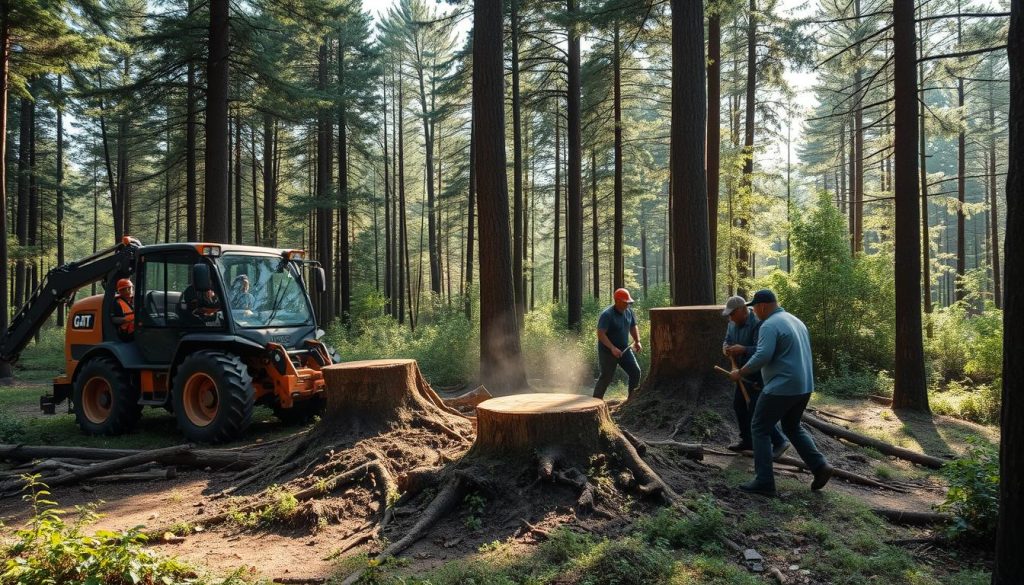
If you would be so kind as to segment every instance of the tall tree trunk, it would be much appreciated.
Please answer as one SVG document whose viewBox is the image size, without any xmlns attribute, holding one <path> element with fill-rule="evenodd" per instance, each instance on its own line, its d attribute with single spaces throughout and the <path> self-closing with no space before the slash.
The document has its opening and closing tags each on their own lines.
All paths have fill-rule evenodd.
<svg viewBox="0 0 1024 585">
<path fill-rule="evenodd" d="M 853 226 L 851 251 L 856 254 L 863 251 L 863 224 L 864 178 L 863 108 L 857 106 L 854 113 L 853 136 L 853 170 L 852 210 Z M 861 65 L 861 46 L 858 42 L 854 51 L 856 66 L 854 73 L 854 81 L 855 93 L 859 96 L 862 91 L 862 79 L 863 73 Z M 857 17 L 856 24 L 859 30 L 861 10 L 861 0 L 854 0 L 854 10 Z"/>
<path fill-rule="evenodd" d="M 253 122 L 250 126 L 250 161 L 252 200 L 253 212 L 254 244 L 258 246 L 262 242 L 261 226 L 259 212 L 259 205 L 257 175 L 256 138 L 256 126 Z"/>
<path fill-rule="evenodd" d="M 932 338 L 933 328 L 930 316 L 932 312 L 932 296 L 930 254 L 929 210 L 928 195 L 925 109 L 921 107 L 920 114 L 919 144 L 918 146 L 921 200 L 921 218 L 922 234 L 921 232 L 923 298 L 926 327 L 925 331 L 928 338 Z M 918 66 L 918 76 L 919 98 L 923 103 L 925 98 L 924 81 L 924 65 L 922 61 Z M 924 39 L 923 24 L 918 22 L 919 38 Z M 919 56 L 923 56 L 923 40 L 919 50 Z"/>
<path fill-rule="evenodd" d="M 918 139 L 918 94 L 916 84 L 916 41 L 914 27 L 914 2 L 896 2 L 893 9 L 895 129 L 895 282 L 896 308 L 895 387 L 892 407 L 925 411 L 929 410 L 924 364 L 921 315 L 921 256 L 919 191 L 916 147 Z"/>
<path fill-rule="evenodd" d="M 387 81 L 386 76 L 382 76 L 382 109 L 383 121 L 381 131 L 382 137 L 384 193 L 385 253 L 385 272 L 384 283 L 385 313 L 392 316 L 394 315 L 392 307 L 396 304 L 395 296 L 393 243 L 392 206 L 394 197 L 391 191 L 390 171 L 388 148 L 388 134 L 387 113 L 388 109 L 387 96 Z"/>
<path fill-rule="evenodd" d="M 432 114 L 427 105 L 424 76 L 424 61 L 421 48 L 417 46 L 416 51 L 415 69 L 417 73 L 419 88 L 419 98 L 421 106 L 425 153 L 425 184 L 427 193 L 428 235 L 428 253 L 430 268 L 430 276 L 431 292 L 440 296 L 441 289 L 439 257 L 437 253 L 436 201 L 436 196 L 433 183 L 434 169 L 434 140 L 431 120 Z"/>
<path fill-rule="evenodd" d="M 1004 307 L 1003 374 L 1001 425 L 999 522 L 997 532 L 992 585 L 1009 585 L 1020 582 L 1024 574 L 1024 531 L 1024 500 L 1019 496 L 1024 490 L 1024 362 L 1017 356 L 1024 342 L 1024 336 L 1017 325 L 1024 316 L 1024 299 L 1018 294 L 1007 294 Z M 1020 248 L 1024 237 L 1024 208 L 1024 73 L 1024 0 L 1011 0 L 1010 26 L 1008 36 L 1008 72 L 1010 79 L 1009 144 L 1006 192 L 1005 289 L 1012 291 L 1024 287 L 1024 251 Z"/>
<path fill-rule="evenodd" d="M 56 106 L 56 155 L 57 159 L 56 170 L 56 232 L 57 266 L 63 266 L 65 262 L 64 211 L 64 143 L 63 120 L 63 75 L 57 74 L 57 93 L 59 102 Z M 56 321 L 58 327 L 64 327 L 65 303 L 60 303 L 57 309 L 57 316 Z M 6 207 L 0 206 L 1 213 L 6 213 Z"/>
<path fill-rule="evenodd" d="M 9 0 L 0 0 L 0 331 L 6 332 L 9 320 L 9 273 L 7 177 L 7 167 L 6 163 L 10 52 L 11 43 L 9 18 L 10 10 Z M 11 383 L 13 372 L 11 363 L 5 360 L 0 360 L 0 384 L 6 385 Z"/>
<path fill-rule="evenodd" d="M 205 183 L 203 240 L 213 242 L 225 242 L 229 239 L 228 224 L 228 104 L 229 82 L 229 0 L 209 0 L 210 8 L 209 49 L 207 69 Z"/>
<path fill-rule="evenodd" d="M 523 219 L 523 163 L 519 60 L 519 24 L 518 8 L 519 0 L 509 0 L 510 9 L 511 45 L 511 95 L 513 151 L 513 203 L 512 266 L 516 315 L 522 325 L 525 309 L 525 294 L 522 250 L 524 238 Z"/>
<path fill-rule="evenodd" d="M 503 20 L 501 3 L 484 0 L 475 0 L 474 5 L 473 77 L 473 117 L 475 129 L 487 129 L 477 133 L 475 158 L 480 228 L 480 378 L 485 385 L 501 395 L 527 386 L 520 346 L 518 322 L 515 305 L 509 227 L 509 211 L 506 169 L 502 34 Z"/>
<path fill-rule="evenodd" d="M 234 156 L 235 222 L 235 235 L 234 242 L 238 244 L 244 243 L 242 236 L 243 231 L 242 226 L 242 191 L 241 144 L 241 129 L 242 125 L 240 113 L 236 110 L 235 120 Z"/>
<path fill-rule="evenodd" d="M 31 123 L 33 104 L 33 100 L 28 97 L 22 97 L 20 101 L 19 132 L 19 145 L 17 186 L 18 192 L 16 223 L 16 236 L 21 252 L 16 262 L 14 304 L 16 308 L 21 306 L 25 301 L 28 276 L 28 269 L 24 257 L 24 251 L 28 244 L 28 234 L 30 199 L 29 190 Z"/>
<path fill-rule="evenodd" d="M 197 145 L 197 88 L 195 59 L 194 55 L 189 55 L 187 66 L 186 95 L 186 142 L 185 146 L 186 168 L 186 221 L 187 241 L 194 242 L 199 241 L 199 233 L 197 181 L 197 161 L 196 157 Z M 188 0 L 188 9 L 190 15 L 194 9 L 194 0 Z"/>
<path fill-rule="evenodd" d="M 593 289 L 593 297 L 600 300 L 600 273 L 598 229 L 597 175 L 596 160 L 596 151 L 592 146 L 591 151 L 591 203 L 592 235 Z"/>
<path fill-rule="evenodd" d="M 756 0 L 749 0 L 749 13 L 747 31 L 747 57 L 744 135 L 742 182 L 748 201 L 753 192 L 753 175 L 755 124 L 756 86 L 756 40 L 757 24 L 756 13 L 757 9 Z M 739 233 L 740 244 L 738 248 L 738 295 L 745 295 L 746 280 L 750 277 L 751 267 L 748 226 L 749 203 L 737 210 L 737 226 Z"/>
<path fill-rule="evenodd" d="M 647 239 L 646 224 L 645 219 L 641 216 L 641 231 L 640 235 L 642 271 L 642 284 L 644 297 L 647 298 L 648 294 L 649 282 L 648 257 Z"/>
<path fill-rule="evenodd" d="M 273 219 L 275 204 L 275 165 L 274 122 L 272 113 L 265 112 L 263 116 L 263 191 L 264 195 L 263 204 L 263 233 L 266 245 L 271 246 L 276 246 L 276 227 L 273 223 Z"/>
<path fill-rule="evenodd" d="M 708 114 L 706 134 L 707 182 L 709 248 L 711 265 L 713 291 L 717 275 L 717 243 L 720 169 L 721 123 L 721 79 L 721 35 L 720 6 L 715 5 L 708 17 L 708 47 L 707 84 Z"/>
<path fill-rule="evenodd" d="M 397 166 L 399 190 L 398 211 L 399 233 L 399 258 L 400 288 L 399 323 L 405 323 L 404 309 L 407 295 L 410 317 L 410 325 L 413 306 L 409 262 L 406 206 L 404 152 L 404 83 L 402 79 L 401 63 L 398 65 L 398 81 L 397 122 L 396 131 L 398 140 L 397 155 Z"/>
<path fill-rule="evenodd" d="M 672 75 L 670 183 L 672 205 L 673 289 L 673 305 L 706 305 L 714 302 L 709 243 L 706 178 L 703 135 L 706 130 L 706 114 L 703 3 L 686 0 L 672 0 Z"/>
<path fill-rule="evenodd" d="M 470 125 L 469 166 L 467 213 L 466 249 L 465 262 L 465 315 L 467 320 L 472 320 L 472 290 L 474 262 L 475 216 L 476 186 L 476 149 L 475 120 L 471 119 Z"/>
<path fill-rule="evenodd" d="M 566 274 L 567 324 L 569 329 L 580 331 L 582 316 L 582 268 L 583 264 L 582 241 L 582 194 L 581 85 L 581 67 L 578 0 L 567 0 L 567 16 L 569 21 L 567 86 L 568 96 L 567 118 L 568 168 L 566 210 Z"/>
<path fill-rule="evenodd" d="M 613 99 L 614 121 L 614 194 L 613 259 L 614 268 L 613 275 L 613 289 L 624 287 L 623 214 L 623 176 L 622 127 L 621 104 L 621 60 L 620 27 L 617 18 L 614 24 L 613 49 Z M 599 297 L 596 291 L 594 297 Z"/>
<path fill-rule="evenodd" d="M 335 317 L 333 302 L 333 221 L 334 209 L 331 186 L 332 142 L 331 138 L 332 130 L 331 111 L 323 106 L 318 113 L 317 136 L 317 157 L 316 161 L 317 177 L 317 211 L 316 215 L 317 225 L 317 233 L 316 238 L 319 261 L 325 272 L 327 289 L 321 296 L 321 322 L 330 323 Z M 328 89 L 328 39 L 323 39 L 318 52 L 318 88 L 322 96 L 326 96 Z"/>
<path fill-rule="evenodd" d="M 347 107 L 345 77 L 345 38 L 340 36 L 338 46 L 338 96 L 339 103 L 338 120 L 338 224 L 339 239 L 338 258 L 339 284 L 340 305 L 338 310 L 345 326 L 349 326 L 351 311 L 351 294 L 349 204 L 348 181 L 347 122 Z M 376 205 L 374 201 L 373 206 L 375 212 Z M 373 235 L 376 239 L 376 228 Z"/>
<path fill-rule="evenodd" d="M 999 225 L 999 214 L 997 180 L 996 135 L 993 87 L 994 83 L 989 83 L 989 122 L 990 130 L 988 140 L 989 167 L 990 219 L 989 224 L 991 243 L 993 290 L 993 299 L 996 307 L 1001 309 L 1003 304 L 1001 280 Z"/>
<path fill-rule="evenodd" d="M 559 295 L 561 280 L 560 270 L 561 266 L 561 157 L 560 130 L 560 116 L 557 99 L 555 98 L 555 109 L 553 114 L 555 123 L 554 160 L 555 169 L 554 196 L 554 222 L 553 245 L 553 274 L 552 297 L 556 304 L 559 300 Z"/>
<path fill-rule="evenodd" d="M 966 293 L 963 280 L 966 269 L 965 231 L 966 160 L 966 136 L 965 132 L 966 122 L 964 80 L 962 76 L 957 76 L 957 101 L 959 114 L 958 133 L 958 153 L 957 164 L 958 168 L 957 187 L 957 195 L 958 203 L 956 219 L 957 225 L 955 300 L 959 302 L 963 300 Z M 962 47 L 962 18 L 957 16 L 957 47 Z M 961 1 L 957 0 L 958 15 L 961 11 Z"/>
</svg>

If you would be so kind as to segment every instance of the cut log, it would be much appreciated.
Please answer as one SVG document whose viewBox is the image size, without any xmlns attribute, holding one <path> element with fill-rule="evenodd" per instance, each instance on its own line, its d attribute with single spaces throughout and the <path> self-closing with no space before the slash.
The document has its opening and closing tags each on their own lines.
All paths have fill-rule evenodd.
<svg viewBox="0 0 1024 585">
<path fill-rule="evenodd" d="M 444 403 L 451 407 L 458 409 L 467 409 L 474 408 L 484 401 L 492 398 L 492 396 L 482 384 L 475 389 L 460 395 L 448 398 L 447 396 L 443 398 Z"/>
<path fill-rule="evenodd" d="M 155 455 L 156 451 L 152 450 L 112 449 L 62 446 L 35 446 L 0 444 L 0 459 L 12 461 L 29 461 L 46 458 L 75 459 L 94 461 L 111 460 L 148 452 L 152 458 L 148 460 L 165 465 L 173 465 L 203 469 L 209 467 L 213 470 L 244 470 L 262 460 L 264 456 L 258 453 L 208 449 L 197 449 L 171 454 Z"/>
<path fill-rule="evenodd" d="M 181 445 L 137 453 L 117 459 L 101 462 L 65 473 L 46 480 L 46 484 L 51 488 L 79 482 L 88 479 L 113 473 L 134 466 L 152 461 L 157 457 L 177 455 L 189 450 L 193 447 L 188 444 Z M 3 495 L 11 495 L 18 492 L 9 492 Z"/>
<path fill-rule="evenodd" d="M 906 525 L 923 526 L 937 524 L 945 524 L 953 521 L 953 517 L 947 514 L 890 509 L 875 508 L 871 511 L 880 516 L 893 523 Z"/>
<path fill-rule="evenodd" d="M 803 422 L 831 436 L 845 440 L 856 444 L 873 448 L 884 454 L 892 456 L 935 469 L 941 468 L 947 461 L 943 459 L 896 446 L 874 438 L 851 431 L 845 428 L 822 420 L 805 413 L 802 418 Z"/>
<path fill-rule="evenodd" d="M 871 401 L 884 406 L 891 407 L 893 402 L 892 398 L 875 395 L 869 395 L 868 397 Z"/>
<path fill-rule="evenodd" d="M 89 480 L 93 482 L 110 483 L 115 483 L 145 481 L 164 480 L 176 478 L 175 468 L 169 467 L 164 469 L 160 469 L 143 472 L 126 473 L 100 476 Z"/>
</svg>

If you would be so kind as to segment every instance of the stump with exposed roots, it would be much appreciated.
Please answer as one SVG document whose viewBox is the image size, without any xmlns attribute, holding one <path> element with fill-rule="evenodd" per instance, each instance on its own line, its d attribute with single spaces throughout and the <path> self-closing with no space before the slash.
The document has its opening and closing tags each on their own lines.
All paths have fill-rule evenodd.
<svg viewBox="0 0 1024 585">
<path fill-rule="evenodd" d="M 494 500 L 505 500 L 503 508 L 514 508 L 522 504 L 508 501 L 516 493 L 527 503 L 538 499 L 533 490 L 545 490 L 555 483 L 574 489 L 576 512 L 610 518 L 613 514 L 601 507 L 602 500 L 620 498 L 619 491 L 625 490 L 673 504 L 678 503 L 679 497 L 640 457 L 631 443 L 612 420 L 604 401 L 585 396 L 566 394 L 521 394 L 483 401 L 477 408 L 477 437 L 468 453 L 436 479 L 440 484 L 437 495 L 424 506 L 414 525 L 380 552 L 378 560 L 399 554 L 422 537 L 457 506 L 470 490 L 480 491 Z M 414 473 L 398 479 L 400 484 L 412 488 L 425 482 L 410 480 Z M 589 475 L 596 469 L 614 481 L 598 482 Z M 351 583 L 359 578 L 358 572 L 345 582 Z"/>
<path fill-rule="evenodd" d="M 432 477 L 438 477 L 445 465 L 460 458 L 471 446 L 473 427 L 471 420 L 443 403 L 422 376 L 414 359 L 395 359 L 340 363 L 324 368 L 326 385 L 324 410 L 320 421 L 304 434 L 292 438 L 267 457 L 265 463 L 236 476 L 237 483 L 223 493 L 237 493 L 243 488 L 257 492 L 243 509 L 257 509 L 267 503 L 267 487 L 278 483 L 301 502 L 309 501 L 308 510 L 319 521 L 366 515 L 370 501 L 379 498 L 384 515 L 372 530 L 363 531 L 359 544 L 375 537 L 390 519 L 392 505 L 400 493 L 418 489 Z M 369 490 L 341 500 L 327 497 L 337 490 L 359 484 L 365 485 Z"/>
<path fill-rule="evenodd" d="M 668 430 L 671 437 L 689 434 L 699 441 L 707 440 L 721 433 L 732 419 L 731 408 L 733 385 L 724 375 L 713 370 L 716 364 L 729 370 L 729 360 L 720 352 L 728 320 L 722 316 L 723 306 L 709 306 L 659 307 L 650 311 L 651 353 L 651 368 L 642 386 L 630 396 L 617 413 L 617 419 L 628 427 L 642 432 L 662 434 Z M 708 429 L 714 421 L 694 420 L 695 416 L 708 411 L 719 413 L 726 424 Z"/>
</svg>

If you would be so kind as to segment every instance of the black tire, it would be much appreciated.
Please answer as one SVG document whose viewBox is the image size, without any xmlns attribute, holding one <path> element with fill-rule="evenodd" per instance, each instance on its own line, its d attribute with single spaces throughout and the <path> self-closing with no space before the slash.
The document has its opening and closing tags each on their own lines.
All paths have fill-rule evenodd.
<svg viewBox="0 0 1024 585">
<path fill-rule="evenodd" d="M 138 404 L 139 391 L 132 381 L 131 377 L 116 360 L 108 357 L 97 357 L 90 360 L 83 365 L 76 376 L 72 396 L 76 421 L 83 432 L 92 435 L 118 435 L 128 432 L 134 428 L 141 416 L 142 407 Z"/>
<path fill-rule="evenodd" d="M 320 394 L 308 399 L 294 402 L 292 408 L 284 408 L 280 406 L 274 406 L 273 409 L 275 414 L 280 421 L 287 425 L 303 425 L 312 421 L 314 417 L 323 415 L 326 405 L 326 401 L 322 394 Z"/>
<path fill-rule="evenodd" d="M 174 376 L 172 403 L 178 426 L 183 435 L 191 441 L 207 443 L 221 443 L 233 440 L 241 436 L 251 422 L 254 405 L 254 387 L 246 366 L 239 356 L 228 352 L 212 350 L 205 350 L 191 354 L 182 361 Z"/>
</svg>

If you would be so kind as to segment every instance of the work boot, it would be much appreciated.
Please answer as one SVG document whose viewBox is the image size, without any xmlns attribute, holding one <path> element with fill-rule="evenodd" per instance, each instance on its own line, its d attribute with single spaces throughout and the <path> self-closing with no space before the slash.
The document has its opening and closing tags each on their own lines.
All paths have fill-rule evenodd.
<svg viewBox="0 0 1024 585">
<path fill-rule="evenodd" d="M 791 443 L 787 441 L 773 448 L 773 460 L 777 461 L 777 460 L 783 456 L 790 447 Z"/>
<path fill-rule="evenodd" d="M 832 475 L 834 470 L 832 466 L 827 463 L 813 473 L 814 477 L 810 487 L 811 490 L 819 490 L 827 484 Z"/>
<path fill-rule="evenodd" d="M 748 451 L 753 448 L 751 443 L 743 440 L 728 446 L 727 449 L 731 451 L 737 452 Z"/>
<path fill-rule="evenodd" d="M 754 481 L 753 481 L 739 485 L 738 489 L 745 492 L 770 497 L 774 497 L 778 494 L 775 489 L 771 487 L 767 487 L 759 485 Z"/>
</svg>

